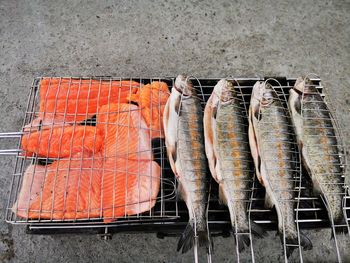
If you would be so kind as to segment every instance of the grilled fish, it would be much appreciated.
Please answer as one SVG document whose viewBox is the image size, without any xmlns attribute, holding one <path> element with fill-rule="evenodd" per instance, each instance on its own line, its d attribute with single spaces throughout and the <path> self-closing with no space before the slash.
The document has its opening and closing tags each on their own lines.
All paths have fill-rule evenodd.
<svg viewBox="0 0 350 263">
<path fill-rule="evenodd" d="M 298 78 L 293 89 L 290 90 L 289 105 L 291 110 L 293 123 L 299 146 L 302 152 L 302 159 L 305 167 L 312 179 L 314 193 L 321 195 L 325 201 L 330 219 L 336 224 L 345 225 L 345 220 L 342 209 L 343 196 L 345 192 L 344 187 L 344 180 L 342 176 L 344 173 L 341 162 L 337 139 L 330 112 L 326 104 L 319 93 L 316 88 L 308 78 Z"/>
<path fill-rule="evenodd" d="M 249 111 L 249 140 L 251 151 L 255 165 L 257 177 L 266 190 L 265 201 L 265 206 L 269 208 L 275 207 L 278 218 L 278 228 L 283 244 L 298 244 L 298 234 L 295 222 L 294 207 L 294 199 L 295 195 L 293 181 L 293 171 L 295 171 L 295 159 L 297 155 L 293 154 L 292 146 L 293 142 L 289 128 L 289 119 L 288 111 L 284 108 L 275 91 L 270 84 L 262 82 L 257 82 L 253 88 Z M 311 249 L 312 245 L 309 239 L 301 234 L 300 243 L 304 249 Z M 295 247 L 286 246 L 286 252 L 288 258 Z"/>
<path fill-rule="evenodd" d="M 253 222 L 249 222 L 249 219 L 247 215 L 247 205 L 246 201 L 249 198 L 252 175 L 250 170 L 251 160 L 251 156 L 249 151 L 247 125 L 247 119 L 236 93 L 232 82 L 222 79 L 216 85 L 206 105 L 204 113 L 204 122 L 205 148 L 211 173 L 213 177 L 219 185 L 219 199 L 228 206 L 233 232 L 238 234 L 236 237 L 239 252 L 244 249 L 244 244 L 250 246 L 250 239 L 248 235 L 241 235 L 244 233 L 249 233 L 249 223 L 253 234 L 261 237 L 265 234 L 263 230 Z"/>
<path fill-rule="evenodd" d="M 172 169 L 179 183 L 178 190 L 180 195 L 184 200 L 187 206 L 189 214 L 189 222 L 178 243 L 177 250 L 184 253 L 191 249 L 195 240 L 195 236 L 198 236 L 199 246 L 206 246 L 209 250 L 210 244 L 210 240 L 208 235 L 207 226 L 206 210 L 208 195 L 208 184 L 206 176 L 207 163 L 205 154 L 202 115 L 203 117 L 201 105 L 191 81 L 185 75 L 179 75 L 176 79 L 169 98 L 165 107 L 164 116 L 163 120 L 164 124 L 165 139 L 169 161 Z"/>
</svg>

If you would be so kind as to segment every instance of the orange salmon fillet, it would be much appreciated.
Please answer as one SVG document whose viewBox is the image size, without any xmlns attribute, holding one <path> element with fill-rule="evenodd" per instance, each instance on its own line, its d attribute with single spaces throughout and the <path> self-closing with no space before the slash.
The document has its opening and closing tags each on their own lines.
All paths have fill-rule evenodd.
<svg viewBox="0 0 350 263">
<path fill-rule="evenodd" d="M 26 132 L 31 126 L 31 130 L 35 129 L 41 124 L 42 128 L 66 124 L 70 125 L 81 122 L 94 116 L 97 112 L 99 107 L 108 103 L 127 102 L 127 96 L 136 92 L 141 85 L 137 82 L 131 81 L 116 81 L 84 80 L 65 78 L 43 78 L 40 83 L 40 88 L 39 101 L 40 105 L 38 118 L 33 121 L 25 127 Z"/>
<path fill-rule="evenodd" d="M 40 198 L 40 194 L 42 189 L 45 177 L 45 166 L 37 165 L 31 165 L 27 167 L 27 168 L 23 176 L 22 184 L 18 197 L 17 195 L 17 200 L 12 207 L 12 211 L 21 217 L 25 218 L 29 218 L 28 211 L 32 203 L 39 198 Z"/>
<path fill-rule="evenodd" d="M 97 126 L 103 133 L 105 139 L 102 148 L 102 152 L 105 157 L 119 157 L 131 159 L 140 159 L 151 160 L 152 158 L 151 140 L 149 134 L 149 129 L 142 117 L 139 108 L 135 105 L 122 103 L 118 104 L 111 104 L 103 106 L 100 109 L 97 118 Z"/>
<path fill-rule="evenodd" d="M 100 107 L 97 117 L 97 127 L 80 127 L 92 129 L 96 133 L 99 129 L 102 140 L 100 152 L 95 144 L 91 144 L 92 139 L 82 134 L 76 135 L 72 130 L 74 126 L 42 131 L 34 134 L 33 143 L 29 136 L 22 145 L 31 146 L 39 153 L 40 145 L 36 139 L 40 133 L 45 134 L 52 131 L 57 133 L 51 140 L 47 139 L 47 143 L 54 145 L 55 153 L 60 157 L 67 152 L 58 150 L 59 138 L 70 134 L 65 140 L 70 141 L 73 136 L 73 142 L 76 146 L 76 153 L 71 152 L 71 159 L 60 159 L 47 166 L 33 165 L 29 166 L 24 175 L 20 192 L 17 201 L 13 207 L 13 211 L 20 217 L 35 219 L 53 219 L 58 220 L 88 218 L 103 218 L 106 223 L 127 215 L 132 215 L 149 211 L 155 204 L 160 185 L 160 167 L 152 158 L 150 130 L 143 118 L 139 107 L 131 104 L 119 103 L 121 104 L 111 104 Z M 82 137 L 87 141 L 89 146 L 78 142 Z M 57 142 L 52 142 L 54 138 L 58 138 Z M 62 140 L 61 148 L 65 147 Z M 44 145 L 42 150 L 48 148 Z"/>
<path fill-rule="evenodd" d="M 100 154 L 95 154 L 93 162 L 91 156 L 78 153 L 70 160 L 65 159 L 57 161 L 43 168 L 42 166 L 36 165 L 36 170 L 34 175 L 31 171 L 34 169 L 30 165 L 25 173 L 20 193 L 20 197 L 17 202 L 20 208 L 17 213 L 18 216 L 29 218 L 54 219 L 62 220 L 66 219 L 87 218 L 100 217 L 101 177 L 100 169 L 102 165 L 102 159 Z M 25 203 L 23 199 L 29 196 L 34 197 L 30 202 L 28 211 L 23 208 L 28 208 L 28 199 Z M 42 191 L 38 193 L 38 185 L 42 185 Z M 33 182 L 34 188 L 32 188 L 30 182 L 33 177 L 35 178 Z M 17 209 L 14 205 L 13 210 Z"/>
<path fill-rule="evenodd" d="M 155 204 L 158 192 L 159 192 L 160 176 L 160 167 L 156 162 L 150 161 L 142 161 L 130 160 L 122 158 L 108 158 L 104 165 L 102 178 L 103 212 L 104 221 L 109 222 L 116 218 L 131 215 L 138 214 L 150 210 Z"/>
<path fill-rule="evenodd" d="M 62 158 L 71 156 L 79 152 L 90 152 L 94 153 L 99 152 L 102 147 L 103 139 L 102 131 L 98 128 L 90 126 L 66 126 L 68 127 L 63 127 L 48 129 L 26 134 L 22 138 L 22 149 L 26 151 L 26 155 L 30 156 L 34 153 L 41 157 L 58 158 Z"/>
<path fill-rule="evenodd" d="M 131 102 L 137 103 L 141 109 L 141 113 L 147 124 L 150 129 L 151 138 L 164 138 L 163 129 L 163 114 L 166 103 L 170 94 L 169 89 L 167 84 L 163 82 L 154 81 L 150 84 L 145 85 L 137 90 L 136 94 L 130 94 L 127 99 Z"/>
<path fill-rule="evenodd" d="M 101 107 L 97 120 L 97 125 L 104 133 L 105 142 L 101 152 L 105 159 L 102 176 L 103 216 L 106 223 L 116 218 L 141 213 L 150 210 L 155 204 L 160 184 L 160 168 L 158 164 L 152 161 L 151 139 L 149 133 L 149 129 L 144 121 L 139 108 L 134 105 L 120 103 L 122 104 L 112 104 Z"/>
</svg>

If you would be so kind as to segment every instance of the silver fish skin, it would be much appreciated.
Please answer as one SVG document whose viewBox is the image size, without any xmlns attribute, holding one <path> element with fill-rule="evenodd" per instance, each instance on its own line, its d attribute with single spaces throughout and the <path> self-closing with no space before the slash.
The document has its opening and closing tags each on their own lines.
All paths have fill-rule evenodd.
<svg viewBox="0 0 350 263">
<path fill-rule="evenodd" d="M 338 224 L 345 225 L 345 220 L 342 208 L 343 197 L 345 193 L 343 176 L 344 172 L 341 163 L 340 155 L 336 133 L 332 121 L 332 117 L 327 105 L 309 78 L 301 77 L 297 79 L 294 87 L 290 90 L 289 105 L 292 115 L 292 119 L 299 147 L 302 152 L 302 159 L 305 167 L 311 177 L 315 194 L 320 194 L 326 202 L 326 206 L 328 210 L 329 218 L 333 220 L 334 224 Z M 338 228 L 336 230 L 342 232 L 342 229 Z"/>
<path fill-rule="evenodd" d="M 265 205 L 270 208 L 275 207 L 278 218 L 278 228 L 282 241 L 284 236 L 287 244 L 298 244 L 298 234 L 295 221 L 294 206 L 294 201 L 295 195 L 293 174 L 296 168 L 295 163 L 297 157 L 292 148 L 294 143 L 292 135 L 290 131 L 289 114 L 278 97 L 275 91 L 270 84 L 262 82 L 257 82 L 253 88 L 249 111 L 249 142 L 256 169 L 256 173 L 259 180 L 266 190 Z M 302 234 L 300 242 L 304 249 L 312 249 L 312 243 Z M 293 251 L 293 247 L 287 246 L 287 258 Z"/>
<path fill-rule="evenodd" d="M 240 235 L 238 234 L 249 233 L 249 227 L 251 227 L 252 233 L 259 237 L 265 235 L 265 231 L 253 222 L 250 222 L 247 214 L 247 199 L 249 201 L 252 177 L 251 171 L 252 159 L 250 153 L 248 139 L 248 123 L 246 114 L 236 93 L 232 82 L 222 78 L 216 85 L 206 105 L 204 113 L 204 123 L 205 147 L 211 173 L 213 177 L 219 185 L 219 198 L 228 207 L 230 215 L 233 233 L 238 233 L 236 237 L 238 248 L 240 252 L 245 248 L 243 247 L 251 245 L 249 235 Z"/>
<path fill-rule="evenodd" d="M 177 250 L 184 253 L 191 249 L 195 240 L 195 233 L 198 237 L 198 242 L 200 246 L 206 246 L 209 250 L 210 242 L 207 226 L 206 210 L 208 199 L 208 180 L 206 175 L 207 169 L 207 163 L 204 146 L 203 121 L 203 114 L 200 101 L 190 80 L 184 75 L 179 75 L 176 79 L 169 98 L 165 107 L 164 116 L 163 120 L 165 133 L 165 139 L 169 161 L 172 169 L 179 183 L 178 190 L 181 197 L 186 203 L 189 214 L 189 222 L 179 241 Z"/>
</svg>

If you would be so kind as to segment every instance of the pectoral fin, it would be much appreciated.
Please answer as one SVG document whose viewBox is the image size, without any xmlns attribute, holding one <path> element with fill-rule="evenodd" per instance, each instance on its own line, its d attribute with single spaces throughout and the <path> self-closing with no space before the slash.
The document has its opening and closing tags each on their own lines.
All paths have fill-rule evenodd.
<svg viewBox="0 0 350 263">
<path fill-rule="evenodd" d="M 177 140 L 176 135 L 177 137 L 177 131 L 178 115 L 175 108 L 178 98 L 172 94 L 171 94 L 165 106 L 163 117 L 165 140 L 169 162 L 173 172 L 178 178 L 178 174 L 176 170 L 176 164 L 175 166 L 176 160 L 177 146 L 176 142 Z"/>
<path fill-rule="evenodd" d="M 255 169 L 257 177 L 261 184 L 263 184 L 260 171 L 261 162 L 260 158 L 259 151 L 255 129 L 254 124 L 256 123 L 253 118 L 255 118 L 255 114 L 253 111 L 257 109 L 255 109 L 251 106 L 249 109 L 249 120 L 248 118 L 249 124 L 248 133 L 249 137 L 249 141 L 251 152 L 255 167 Z"/>
<path fill-rule="evenodd" d="M 222 204 L 227 205 L 227 199 L 225 195 L 224 189 L 222 184 L 219 184 L 219 203 Z"/>
<path fill-rule="evenodd" d="M 214 148 L 215 130 L 216 124 L 216 120 L 214 115 L 216 115 L 216 108 L 213 104 L 213 98 L 214 94 L 212 94 L 207 103 L 204 112 L 204 116 L 203 120 L 204 126 L 205 146 L 205 150 L 209 165 L 209 168 L 213 178 L 218 182 L 218 179 L 216 171 L 217 160 Z"/>
<path fill-rule="evenodd" d="M 266 192 L 265 197 L 265 201 L 264 205 L 265 207 L 270 209 L 273 208 L 274 205 L 270 195 L 269 196 L 268 192 Z"/>
<path fill-rule="evenodd" d="M 295 132 L 296 133 L 299 146 L 302 142 L 303 130 L 303 119 L 301 109 L 301 97 L 295 90 L 291 89 L 290 88 L 289 94 L 290 94 L 288 102 L 289 108 L 291 113 L 291 117 Z"/>
</svg>

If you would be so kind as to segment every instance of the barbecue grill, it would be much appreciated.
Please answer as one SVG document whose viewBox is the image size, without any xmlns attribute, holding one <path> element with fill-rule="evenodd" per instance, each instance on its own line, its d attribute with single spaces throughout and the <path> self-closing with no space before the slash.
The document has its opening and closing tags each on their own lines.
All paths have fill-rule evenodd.
<svg viewBox="0 0 350 263">
<path fill-rule="evenodd" d="M 31 164 L 50 164 L 52 159 L 35 156 L 26 156 L 21 149 L 21 140 L 26 126 L 39 115 L 38 106 L 40 84 L 43 78 L 35 78 L 29 90 L 28 100 L 25 111 L 22 129 L 18 132 L 1 133 L 0 138 L 18 138 L 15 149 L 4 149 L 0 151 L 1 155 L 13 155 L 15 160 L 6 212 L 6 222 L 13 224 L 23 224 L 27 226 L 27 234 L 83 233 L 99 234 L 108 240 L 114 233 L 125 232 L 155 232 L 159 238 L 179 235 L 184 229 L 188 221 L 187 209 L 185 203 L 177 197 L 176 187 L 177 183 L 168 163 L 166 153 L 164 139 L 154 138 L 151 146 L 154 159 L 161 167 L 160 190 L 154 207 L 146 212 L 134 215 L 126 215 L 111 222 L 104 222 L 103 217 L 81 218 L 73 220 L 39 219 L 30 219 L 18 217 L 12 209 L 18 196 L 26 167 Z M 350 218 L 350 197 L 346 193 L 346 188 L 341 194 L 344 198 L 344 205 L 343 209 L 346 220 L 346 225 L 336 225 L 330 221 L 324 203 L 320 198 L 313 195 L 311 182 L 302 166 L 298 162 L 295 180 L 295 201 L 296 221 L 298 229 L 331 228 L 334 232 L 336 228 L 349 228 Z M 247 114 L 252 88 L 256 81 L 269 81 L 275 88 L 280 99 L 287 108 L 288 90 L 293 87 L 296 78 L 276 77 L 272 80 L 268 77 L 264 78 L 232 78 L 236 82 L 235 88 L 241 100 L 242 112 Z M 264 189 L 255 177 L 252 180 L 251 196 L 246 200 L 250 219 L 266 229 L 277 230 L 277 217 L 275 211 L 264 208 Z M 211 236 L 221 235 L 226 237 L 230 235 L 231 227 L 229 215 L 227 208 L 218 202 L 218 186 L 212 179 L 208 211 L 208 223 Z M 132 78 L 128 79 L 108 77 L 69 77 L 70 81 L 80 82 L 84 80 L 111 81 L 128 80 L 146 84 L 156 81 L 163 81 L 171 88 L 174 84 L 175 79 L 171 77 L 167 78 Z M 193 86 L 203 94 L 198 95 L 203 98 L 203 108 L 219 78 L 212 78 L 202 79 L 192 78 Z M 337 129 L 344 170 L 346 167 L 346 162 L 343 138 L 341 128 Z M 321 81 L 318 77 L 312 77 L 313 82 L 322 96 L 328 100 Z M 96 125 L 96 117 L 84 121 L 81 125 Z M 339 249 L 335 238 L 335 247 L 340 261 Z M 336 117 L 334 117 L 334 126 L 339 127 Z M 252 262 L 254 260 L 253 247 L 251 247 Z M 299 255 L 302 262 L 302 254 L 300 250 Z M 295 146 L 296 153 L 300 154 Z"/>
</svg>

